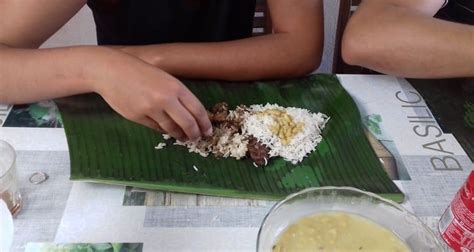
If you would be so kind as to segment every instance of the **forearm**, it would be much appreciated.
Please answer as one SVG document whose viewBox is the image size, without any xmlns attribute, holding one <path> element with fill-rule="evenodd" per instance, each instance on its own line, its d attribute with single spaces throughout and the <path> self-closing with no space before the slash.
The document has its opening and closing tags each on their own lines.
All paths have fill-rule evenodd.
<svg viewBox="0 0 474 252">
<path fill-rule="evenodd" d="M 416 11 L 394 6 L 385 6 L 381 4 L 371 4 L 370 6 L 362 4 L 360 8 L 350 21 L 345 33 L 343 43 L 343 57 L 348 64 L 359 65 L 392 75 L 416 78 L 435 78 L 469 76 L 474 76 L 474 28 L 471 26 L 453 23 L 433 18 Z"/>
<path fill-rule="evenodd" d="M 179 43 L 122 48 L 122 50 L 130 52 L 173 75 L 190 78 L 201 78 L 231 80 L 237 81 L 276 78 L 284 78 L 303 75 L 316 69 L 320 62 L 322 50 L 322 34 L 317 38 L 305 38 L 305 34 L 300 34 L 296 39 L 294 35 L 282 33 L 249 38 L 235 41 L 210 43 Z M 321 46 L 305 46 L 298 43 L 302 41 L 307 41 Z"/>
<path fill-rule="evenodd" d="M 95 47 L 77 47 L 50 49 L 19 49 L 0 46 L 0 103 L 27 103 L 42 100 L 90 92 L 94 91 L 92 80 L 96 76 L 92 75 L 98 71 L 97 62 L 104 62 L 107 54 L 103 48 Z M 110 49 L 105 49 L 106 50 L 115 51 Z"/>
</svg>

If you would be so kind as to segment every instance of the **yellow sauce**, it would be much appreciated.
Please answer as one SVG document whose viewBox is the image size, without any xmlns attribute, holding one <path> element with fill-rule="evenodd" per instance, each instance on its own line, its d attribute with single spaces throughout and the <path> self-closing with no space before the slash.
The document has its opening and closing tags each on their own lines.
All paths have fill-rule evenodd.
<svg viewBox="0 0 474 252">
<path fill-rule="evenodd" d="M 277 242 L 273 247 L 273 252 L 308 251 L 347 252 L 354 251 L 358 252 L 362 251 L 379 252 L 377 251 L 390 252 L 406 252 L 410 251 L 406 244 L 402 241 L 393 233 L 387 229 L 371 221 L 356 215 L 336 212 L 313 215 L 302 219 L 288 227 L 279 238 Z"/>
<path fill-rule="evenodd" d="M 294 136 L 301 132 L 304 128 L 304 123 L 300 122 L 301 123 L 295 123 L 293 117 L 283 110 L 279 109 L 268 109 L 257 113 L 257 116 L 268 116 L 272 117 L 275 123 L 269 127 L 269 130 L 276 136 L 280 139 L 283 145 L 287 145 L 290 143 Z"/>
</svg>

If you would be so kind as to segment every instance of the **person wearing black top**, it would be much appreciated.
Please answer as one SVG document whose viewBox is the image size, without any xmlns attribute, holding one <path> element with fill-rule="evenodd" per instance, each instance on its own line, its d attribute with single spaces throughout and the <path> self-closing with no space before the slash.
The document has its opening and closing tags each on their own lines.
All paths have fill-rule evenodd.
<svg viewBox="0 0 474 252">
<path fill-rule="evenodd" d="M 343 36 L 342 47 L 342 56 L 346 63 L 361 66 L 391 75 L 414 78 L 433 78 L 470 77 L 474 76 L 474 0 L 363 0 L 359 7 L 349 21 Z"/>
<path fill-rule="evenodd" d="M 323 38 L 323 11 L 322 0 L 267 0 L 272 19 L 273 33 L 251 38 L 256 0 L 32 0 L 0 0 L 0 103 L 23 103 L 84 93 L 93 92 L 100 94 L 111 107 L 127 119 L 167 133 L 180 140 L 193 140 L 212 133 L 212 128 L 205 109 L 201 103 L 176 77 L 214 79 L 237 81 L 294 77 L 306 74 L 317 68 L 321 61 Z M 82 46 L 48 49 L 36 49 L 86 4 L 92 9 L 97 30 L 98 46 Z"/>
</svg>

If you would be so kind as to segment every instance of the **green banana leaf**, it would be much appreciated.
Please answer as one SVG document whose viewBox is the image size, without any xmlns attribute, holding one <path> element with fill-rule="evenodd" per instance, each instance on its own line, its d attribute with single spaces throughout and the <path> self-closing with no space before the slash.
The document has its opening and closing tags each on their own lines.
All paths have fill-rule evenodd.
<svg viewBox="0 0 474 252">
<path fill-rule="evenodd" d="M 164 149 L 155 150 L 154 146 L 164 141 L 159 133 L 126 120 L 113 111 L 100 96 L 93 94 L 76 96 L 57 100 L 61 112 L 68 141 L 71 164 L 71 179 L 104 183 L 126 185 L 149 189 L 166 190 L 178 192 L 258 199 L 279 199 L 289 194 L 308 187 L 335 186 L 350 186 L 373 192 L 398 202 L 403 201 L 403 195 L 386 173 L 365 136 L 359 112 L 353 100 L 340 84 L 337 78 L 331 75 L 315 75 L 299 79 L 267 82 L 237 83 L 183 81 L 208 109 L 218 102 L 225 101 L 233 108 L 237 105 L 276 103 L 282 106 L 290 106 L 306 108 L 312 111 L 325 113 L 331 118 L 323 132 L 323 139 L 314 152 L 298 164 L 294 165 L 279 158 L 272 160 L 266 168 L 256 168 L 249 159 L 240 160 L 228 159 L 206 158 L 194 153 L 189 153 L 185 147 L 168 144 Z"/>
</svg>

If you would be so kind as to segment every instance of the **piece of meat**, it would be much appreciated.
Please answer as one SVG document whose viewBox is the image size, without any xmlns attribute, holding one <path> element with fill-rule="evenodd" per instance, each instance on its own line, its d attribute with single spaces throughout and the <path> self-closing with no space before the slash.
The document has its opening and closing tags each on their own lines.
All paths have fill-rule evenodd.
<svg viewBox="0 0 474 252">
<path fill-rule="evenodd" d="M 215 104 L 211 110 L 209 117 L 211 121 L 212 122 L 216 123 L 220 123 L 226 121 L 229 114 L 228 104 L 224 102 L 220 102 L 220 103 Z"/>
<path fill-rule="evenodd" d="M 220 103 L 215 104 L 211 110 L 211 112 L 215 114 L 216 113 L 224 112 L 228 113 L 229 111 L 228 104 L 224 102 L 220 102 Z"/>
<path fill-rule="evenodd" d="M 230 120 L 226 120 L 221 124 L 221 128 L 228 130 L 231 134 L 238 133 L 240 130 L 240 126 L 237 122 Z"/>
<path fill-rule="evenodd" d="M 269 158 L 269 151 L 268 147 L 267 147 L 258 141 L 259 140 L 254 137 L 250 137 L 249 140 L 247 147 L 248 147 L 248 152 L 250 157 L 254 162 L 257 166 L 266 166 L 268 162 Z"/>
</svg>

